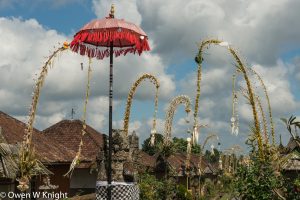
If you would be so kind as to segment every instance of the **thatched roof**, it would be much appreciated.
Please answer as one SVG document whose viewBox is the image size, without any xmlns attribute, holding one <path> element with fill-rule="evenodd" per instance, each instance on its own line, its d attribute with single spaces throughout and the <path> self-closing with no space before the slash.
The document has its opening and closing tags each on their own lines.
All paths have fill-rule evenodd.
<svg viewBox="0 0 300 200">
<path fill-rule="evenodd" d="M 300 153 L 298 151 L 294 151 L 284 156 L 281 160 L 281 168 L 286 171 L 300 171 Z"/>
<path fill-rule="evenodd" d="M 0 178 L 4 178 L 15 179 L 18 171 L 18 167 L 16 161 L 16 159 L 18 155 L 18 147 L 17 149 L 16 145 L 11 145 L 3 143 L 0 143 Z"/>
<path fill-rule="evenodd" d="M 295 138 L 291 137 L 286 147 L 287 152 L 289 153 L 295 150 L 296 150 L 300 151 L 300 138 L 298 137 Z"/>
<path fill-rule="evenodd" d="M 14 179 L 17 177 L 18 173 L 18 167 L 19 155 L 20 145 L 12 145 L 4 143 L 0 143 L 0 178 L 3 178 Z M 48 174 L 46 175 L 52 174 L 42 163 L 38 161 L 36 167 L 33 169 L 32 174 L 33 175 Z"/>
</svg>

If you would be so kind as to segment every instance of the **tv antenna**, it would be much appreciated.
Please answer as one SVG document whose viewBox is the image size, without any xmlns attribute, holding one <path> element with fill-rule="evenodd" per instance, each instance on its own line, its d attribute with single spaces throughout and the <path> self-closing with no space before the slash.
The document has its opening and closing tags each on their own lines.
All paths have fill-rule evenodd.
<svg viewBox="0 0 300 200">
<path fill-rule="evenodd" d="M 73 121 L 74 118 L 75 113 L 76 115 L 75 110 L 73 107 L 71 110 L 71 118 Z"/>
</svg>

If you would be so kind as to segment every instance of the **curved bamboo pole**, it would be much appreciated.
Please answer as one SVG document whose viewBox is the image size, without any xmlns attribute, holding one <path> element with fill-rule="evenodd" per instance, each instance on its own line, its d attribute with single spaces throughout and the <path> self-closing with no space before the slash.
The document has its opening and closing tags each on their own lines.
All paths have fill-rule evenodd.
<svg viewBox="0 0 300 200">
<path fill-rule="evenodd" d="M 259 108 L 259 113 L 260 111 L 263 126 L 264 134 L 264 141 L 267 146 L 269 145 L 268 131 L 267 128 L 267 121 L 266 119 L 264 110 L 259 97 L 260 96 L 256 95 L 256 101 Z"/>
<path fill-rule="evenodd" d="M 68 49 L 69 45 L 67 43 L 63 43 L 65 44 L 61 47 L 60 47 L 51 54 L 48 59 L 45 63 L 41 70 L 40 75 L 37 80 L 36 83 L 32 98 L 32 101 L 29 113 L 29 118 L 25 132 L 26 133 L 25 138 L 26 144 L 31 144 L 32 139 L 33 125 L 35 119 L 37 106 L 40 95 L 41 89 L 42 88 L 46 77 L 48 73 L 49 67 L 53 67 L 53 61 L 57 56 L 59 53 L 67 49 Z"/>
<path fill-rule="evenodd" d="M 153 122 L 153 129 L 157 128 L 156 127 L 156 118 L 158 103 L 158 90 L 160 86 L 159 82 L 156 77 L 150 74 L 144 74 L 136 80 L 132 86 L 128 95 L 125 112 L 124 115 L 124 120 L 123 129 L 126 136 L 128 135 L 128 131 L 130 116 L 131 107 L 132 103 L 132 100 L 137 88 L 141 82 L 147 79 L 156 86 L 155 105 L 154 117 Z"/>
<path fill-rule="evenodd" d="M 254 124 L 255 130 L 254 128 L 256 139 L 257 139 L 260 158 L 264 158 L 263 148 L 261 135 L 260 132 L 260 126 L 258 120 L 258 114 L 256 110 L 254 95 L 251 83 L 245 66 L 233 48 L 226 42 L 221 41 L 221 40 L 212 39 L 210 40 L 206 40 L 201 43 L 197 56 L 196 56 L 195 60 L 198 64 L 197 91 L 195 103 L 194 122 L 194 126 L 197 126 L 197 120 L 199 104 L 200 92 L 201 70 L 202 66 L 203 58 L 202 54 L 205 47 L 210 45 L 211 44 L 223 46 L 226 46 L 238 65 L 236 66 L 243 74 L 244 79 L 245 79 L 249 95 L 249 100 L 252 107 L 252 111 L 254 120 Z"/>
<path fill-rule="evenodd" d="M 264 82 L 259 74 L 253 69 L 249 67 L 247 69 L 253 73 L 257 78 L 260 82 L 262 87 L 263 87 L 263 88 L 267 102 L 268 106 L 268 109 L 270 121 L 271 129 L 272 141 L 272 145 L 275 145 L 275 135 L 274 124 L 272 115 L 272 111 L 269 97 L 266 86 L 265 86 Z"/>
<path fill-rule="evenodd" d="M 185 109 L 186 113 L 189 113 L 191 109 L 190 107 L 191 107 L 190 99 L 188 96 L 184 95 L 182 95 L 175 97 L 170 103 L 168 109 L 166 113 L 165 125 L 164 132 L 164 144 L 168 146 L 171 140 L 171 132 L 174 115 L 178 105 L 183 104 L 185 105 Z"/>
<path fill-rule="evenodd" d="M 48 72 L 49 68 L 53 67 L 53 63 L 58 54 L 63 51 L 69 49 L 69 45 L 66 41 L 61 48 L 60 47 L 51 54 L 48 59 L 45 63 L 35 84 L 34 92 L 33 93 L 31 107 L 30 105 L 29 117 L 25 131 L 24 139 L 22 143 L 19 156 L 19 160 L 20 178 L 18 179 L 19 183 L 17 187 L 20 191 L 24 192 L 28 189 L 30 180 L 32 175 L 30 171 L 39 161 L 35 158 L 35 154 L 34 149 L 32 144 L 33 128 L 33 124 L 35 119 L 37 106 L 41 90 Z"/>
<path fill-rule="evenodd" d="M 262 122 L 259 123 L 262 124 L 263 128 L 264 136 L 264 144 L 265 142 L 266 146 L 269 146 L 269 140 L 268 133 L 267 122 L 265 112 L 261 103 L 260 97 L 257 95 L 255 95 L 255 102 L 256 102 L 259 109 L 259 114 L 260 112 Z M 248 100 L 249 100 L 249 96 L 248 92 L 245 88 L 241 87 L 241 91 L 244 97 Z M 235 76 L 237 75 L 239 71 L 236 71 Z"/>
</svg>

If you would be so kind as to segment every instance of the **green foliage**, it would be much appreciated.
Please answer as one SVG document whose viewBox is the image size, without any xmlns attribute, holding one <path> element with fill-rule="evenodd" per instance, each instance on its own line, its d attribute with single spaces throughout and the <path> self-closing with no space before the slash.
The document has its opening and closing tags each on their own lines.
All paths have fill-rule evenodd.
<svg viewBox="0 0 300 200">
<path fill-rule="evenodd" d="M 155 137 L 155 142 L 154 146 L 151 146 L 150 143 L 150 137 L 145 140 L 142 145 L 142 150 L 150 155 L 153 155 L 157 153 L 162 153 L 162 152 L 167 155 L 167 154 L 174 153 L 186 153 L 187 149 L 187 142 L 185 139 L 181 138 L 174 137 L 172 142 L 171 143 L 168 147 L 164 147 L 163 144 L 163 139 L 164 139 L 163 135 L 159 134 L 156 134 Z M 192 153 L 197 154 L 199 154 L 200 150 L 200 146 L 197 144 L 192 146 Z"/>
<path fill-rule="evenodd" d="M 139 186 L 140 192 L 140 199 L 143 200 L 193 200 L 192 195 L 187 191 L 185 186 L 181 185 L 176 185 L 175 181 L 170 179 L 160 180 L 156 179 L 154 175 L 144 174 L 140 176 Z"/>
<path fill-rule="evenodd" d="M 162 197 L 165 196 L 164 191 L 164 186 L 163 182 L 157 180 L 154 176 L 148 174 L 144 174 L 140 176 L 139 188 L 140 190 L 140 199 L 143 200 L 162 200 Z"/>
<path fill-rule="evenodd" d="M 173 143 L 175 152 L 180 153 L 186 153 L 187 149 L 187 144 L 188 144 L 186 140 L 186 139 L 174 137 L 173 139 Z M 197 144 L 193 145 L 192 146 L 192 153 L 197 154 L 201 153 L 200 152 L 200 146 Z"/>
<path fill-rule="evenodd" d="M 272 164 L 271 159 L 267 155 L 263 161 L 258 157 L 257 152 L 254 152 L 252 159 L 252 161 L 249 166 L 244 166 L 242 165 L 238 168 L 236 176 L 235 185 L 236 190 L 242 199 L 256 199 L 265 200 L 278 199 L 278 196 L 274 192 L 274 190 L 280 188 L 282 183 L 281 176 L 275 173 Z"/>
<path fill-rule="evenodd" d="M 225 173 L 219 175 L 216 182 L 214 182 L 209 179 L 205 179 L 203 182 L 201 187 L 203 188 L 204 192 L 203 196 L 201 196 L 199 200 L 216 199 L 224 200 L 233 199 L 236 195 L 234 187 L 235 187 L 234 181 L 235 181 L 233 176 L 229 174 Z"/>
<path fill-rule="evenodd" d="M 167 158 L 171 155 L 175 153 L 175 150 L 174 145 L 171 141 L 168 145 L 162 145 L 159 147 L 161 155 L 163 155 L 164 158 Z"/>
<path fill-rule="evenodd" d="M 176 195 L 177 199 L 184 200 L 193 200 L 192 194 L 188 191 L 187 192 L 186 186 L 180 184 L 180 185 L 177 186 L 177 188 Z"/>
<path fill-rule="evenodd" d="M 219 178 L 221 187 L 220 191 L 224 193 L 230 193 L 234 192 L 234 188 L 235 184 L 234 177 L 227 174 L 224 174 L 220 177 Z"/>
<path fill-rule="evenodd" d="M 160 151 L 160 146 L 161 146 L 163 142 L 163 137 L 164 139 L 163 135 L 159 134 L 155 134 L 155 141 L 154 146 L 151 146 L 150 143 L 150 137 L 145 140 L 142 145 L 142 150 L 150 155 L 154 155 L 155 153 L 159 153 Z"/>
<path fill-rule="evenodd" d="M 215 163 L 219 161 L 220 155 L 221 152 L 216 149 L 214 149 L 214 154 L 212 154 L 212 152 L 208 150 L 206 150 L 204 156 L 205 160 L 211 163 Z"/>
<path fill-rule="evenodd" d="M 215 196 L 217 192 L 215 184 L 210 180 L 209 179 L 205 180 L 205 183 L 204 183 L 206 190 L 205 194 L 206 198 L 210 199 L 214 197 Z"/>
<path fill-rule="evenodd" d="M 164 145 L 163 142 L 164 138 L 163 135 L 159 134 L 156 134 L 155 137 L 155 143 L 152 147 L 150 144 L 150 137 L 145 140 L 142 145 L 142 150 L 150 155 L 153 155 L 157 153 L 160 153 L 166 157 L 167 157 L 174 153 L 185 153 L 187 149 L 187 142 L 185 139 L 179 138 L 174 137 L 172 143 L 171 141 L 169 145 Z M 197 144 L 197 146 L 192 147 L 192 152 L 195 153 L 199 153 L 200 148 Z"/>
<path fill-rule="evenodd" d="M 300 177 L 298 178 L 293 181 L 287 178 L 284 180 L 284 184 L 286 195 L 286 199 L 300 200 Z"/>
<path fill-rule="evenodd" d="M 294 184 L 296 187 L 300 187 L 300 177 L 294 181 Z"/>
<path fill-rule="evenodd" d="M 295 121 L 296 119 L 297 118 L 292 115 L 289 119 L 281 118 L 280 118 L 285 124 L 286 125 L 289 132 L 294 139 L 298 137 L 296 129 L 299 128 L 300 128 L 300 123 L 299 121 Z M 294 134 L 292 130 L 292 125 L 293 126 L 295 130 Z"/>
</svg>

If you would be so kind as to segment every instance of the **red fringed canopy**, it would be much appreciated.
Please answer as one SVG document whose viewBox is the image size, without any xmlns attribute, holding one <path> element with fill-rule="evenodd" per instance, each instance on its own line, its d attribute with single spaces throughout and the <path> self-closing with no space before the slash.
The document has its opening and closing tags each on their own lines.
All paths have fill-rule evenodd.
<svg viewBox="0 0 300 200">
<path fill-rule="evenodd" d="M 102 59 L 109 56 L 110 52 L 109 48 L 112 41 L 114 46 L 113 52 L 116 57 L 121 55 L 125 55 L 128 53 L 136 53 L 136 51 L 139 55 L 144 51 L 149 51 L 150 49 L 148 42 L 148 38 L 145 32 L 139 27 L 134 24 L 121 19 L 109 18 L 110 17 L 103 19 L 97 19 L 92 21 L 84 26 L 80 31 L 76 33 L 73 40 L 70 44 L 70 47 L 73 51 L 89 57 L 95 57 L 98 59 Z M 102 47 L 107 47 L 106 49 Z"/>
</svg>

